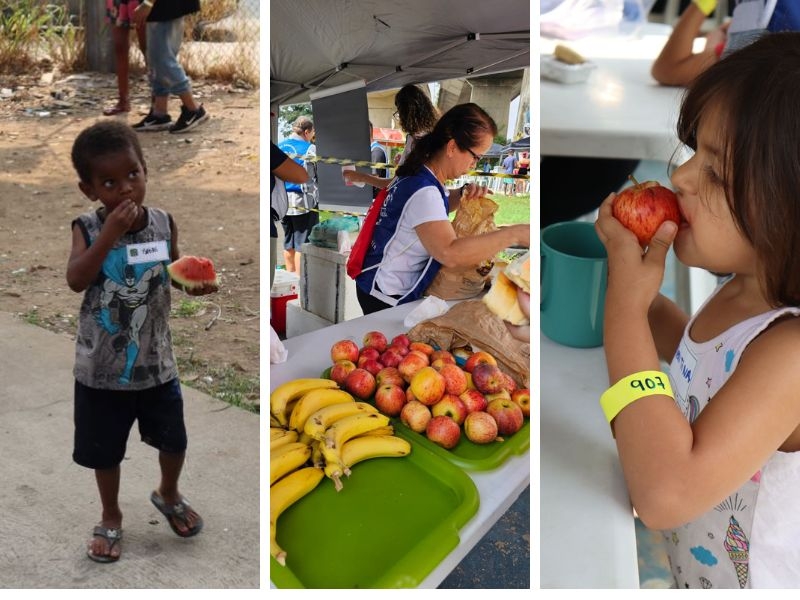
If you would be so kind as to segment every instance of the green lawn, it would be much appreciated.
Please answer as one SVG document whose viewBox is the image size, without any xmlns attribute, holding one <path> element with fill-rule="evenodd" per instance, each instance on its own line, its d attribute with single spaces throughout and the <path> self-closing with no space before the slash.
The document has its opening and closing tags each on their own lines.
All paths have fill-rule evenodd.
<svg viewBox="0 0 800 600">
<path fill-rule="evenodd" d="M 495 215 L 495 223 L 498 225 L 506 225 L 520 223 L 531 223 L 531 212 L 530 199 L 529 195 L 511 197 L 499 194 L 492 194 L 491 197 L 499 206 L 498 212 Z"/>
<path fill-rule="evenodd" d="M 530 199 L 529 195 L 517 196 L 507 196 L 500 194 L 493 194 L 489 197 L 499 205 L 498 211 L 495 215 L 495 223 L 498 225 L 506 225 L 518 223 L 531 223 L 531 214 Z M 320 220 L 323 221 L 335 215 L 327 211 L 321 211 Z"/>
</svg>

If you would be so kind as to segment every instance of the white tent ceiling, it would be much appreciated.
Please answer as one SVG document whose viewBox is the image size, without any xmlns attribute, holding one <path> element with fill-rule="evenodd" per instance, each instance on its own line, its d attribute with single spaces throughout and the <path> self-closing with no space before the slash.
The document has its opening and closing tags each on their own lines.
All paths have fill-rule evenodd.
<svg viewBox="0 0 800 600">
<path fill-rule="evenodd" d="M 309 93 L 364 79 L 367 92 L 397 88 L 407 84 L 478 76 L 520 69 L 530 65 L 530 3 L 526 0 L 270 0 L 270 105 L 309 101 Z"/>
</svg>

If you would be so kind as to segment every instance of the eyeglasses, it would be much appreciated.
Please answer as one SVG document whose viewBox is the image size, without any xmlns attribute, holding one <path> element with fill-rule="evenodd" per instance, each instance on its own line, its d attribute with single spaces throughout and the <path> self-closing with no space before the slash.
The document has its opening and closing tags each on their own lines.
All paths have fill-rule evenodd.
<svg viewBox="0 0 800 600">
<path fill-rule="evenodd" d="M 399 111 L 395 111 L 393 114 L 393 118 L 396 119 L 400 118 L 399 117 Z"/>
<path fill-rule="evenodd" d="M 466 148 L 466 151 L 470 153 L 477 165 L 479 163 L 482 157 L 482 155 L 478 155 L 468 148 Z"/>
</svg>

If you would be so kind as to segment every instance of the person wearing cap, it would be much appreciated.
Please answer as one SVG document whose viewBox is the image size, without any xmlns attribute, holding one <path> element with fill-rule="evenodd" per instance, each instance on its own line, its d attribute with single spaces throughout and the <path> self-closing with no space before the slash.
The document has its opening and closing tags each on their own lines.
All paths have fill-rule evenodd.
<svg viewBox="0 0 800 600">
<path fill-rule="evenodd" d="M 292 155 L 295 162 L 304 166 L 309 173 L 309 181 L 303 184 L 285 183 L 289 202 L 288 212 L 281 221 L 284 231 L 284 258 L 286 271 L 299 273 L 301 258 L 300 247 L 307 242 L 312 229 L 319 221 L 319 215 L 316 209 L 318 204 L 316 182 L 316 163 L 303 161 L 302 157 L 316 154 L 316 148 L 313 143 L 315 132 L 313 121 L 308 116 L 300 116 L 293 122 L 291 135 L 277 145 L 286 154 Z"/>
</svg>

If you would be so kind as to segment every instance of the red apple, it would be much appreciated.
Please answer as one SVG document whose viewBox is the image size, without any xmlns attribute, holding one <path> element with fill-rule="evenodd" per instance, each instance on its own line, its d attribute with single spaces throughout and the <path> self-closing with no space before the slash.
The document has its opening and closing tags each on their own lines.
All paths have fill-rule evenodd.
<svg viewBox="0 0 800 600">
<path fill-rule="evenodd" d="M 445 362 L 450 362 L 456 365 L 456 361 L 454 355 L 446 350 L 438 349 L 440 350 L 434 350 L 430 356 L 431 365 L 434 361 L 442 359 Z"/>
<path fill-rule="evenodd" d="M 385 335 L 379 331 L 370 331 L 364 335 L 362 343 L 363 347 L 374 347 L 381 353 L 385 351 L 388 345 L 388 341 Z"/>
<path fill-rule="evenodd" d="M 507 373 L 503 372 L 504 380 L 505 382 L 503 387 L 509 392 L 509 394 L 513 393 L 518 387 L 518 386 L 514 379 Z"/>
<path fill-rule="evenodd" d="M 399 334 L 392 338 L 391 345 L 400 345 L 408 348 L 411 342 L 407 334 L 403 333 L 404 334 Z"/>
<path fill-rule="evenodd" d="M 399 344 L 393 344 L 388 345 L 387 351 L 391 349 L 398 353 L 402 356 L 406 356 L 409 352 L 409 347 Z"/>
<path fill-rule="evenodd" d="M 629 176 L 634 185 L 620 191 L 613 200 L 612 207 L 612 215 L 635 234 L 642 248 L 647 246 L 658 228 L 663 222 L 668 220 L 680 225 L 681 217 L 676 195 L 669 189 L 661 185 L 656 181 L 637 182 L 633 177 Z"/>
<path fill-rule="evenodd" d="M 441 399 L 445 392 L 446 383 L 444 378 L 441 374 L 431 367 L 427 366 L 422 366 L 411 378 L 409 387 L 412 391 L 415 398 L 424 404 L 430 406 L 436 403 Z"/>
<path fill-rule="evenodd" d="M 411 352 L 403 358 L 397 366 L 398 370 L 405 380 L 405 381 L 409 383 L 415 374 L 424 367 L 428 366 L 426 359 L 421 357 L 419 352 Z"/>
<path fill-rule="evenodd" d="M 430 357 L 430 355 L 434 352 L 434 348 L 429 344 L 422 342 L 411 342 L 409 346 L 409 350 L 412 351 L 416 350 L 422 352 Z"/>
<path fill-rule="evenodd" d="M 498 426 L 496 421 L 489 413 L 482 411 L 476 411 L 468 414 L 464 422 L 464 431 L 467 438 L 471 441 L 478 444 L 484 444 L 492 442 L 497 438 L 498 432 Z"/>
<path fill-rule="evenodd" d="M 524 417 L 521 408 L 511 400 L 499 398 L 489 402 L 486 411 L 496 420 L 498 427 L 498 434 L 506 436 L 516 433 L 522 426 L 524 421 Z"/>
<path fill-rule="evenodd" d="M 414 395 L 410 385 L 405 389 L 406 394 L 407 402 L 418 401 Z"/>
<path fill-rule="evenodd" d="M 487 402 L 491 402 L 491 401 L 496 399 L 511 400 L 511 395 L 506 389 L 502 389 L 498 392 L 486 394 L 485 395 Z"/>
<path fill-rule="evenodd" d="M 406 402 L 406 396 L 405 392 L 400 386 L 392 384 L 386 384 L 377 388 L 375 392 L 375 406 L 379 411 L 388 416 L 394 417 L 399 415 Z"/>
<path fill-rule="evenodd" d="M 447 363 L 437 370 L 445 378 L 446 392 L 457 396 L 464 392 L 467 388 L 467 384 L 466 373 L 458 366 L 454 363 Z"/>
<path fill-rule="evenodd" d="M 468 413 L 481 411 L 485 411 L 488 403 L 486 397 L 475 389 L 468 389 L 458 396 L 466 406 Z"/>
<path fill-rule="evenodd" d="M 522 388 L 514 391 L 511 395 L 511 400 L 517 404 L 521 409 L 524 416 L 529 417 L 530 415 L 530 390 L 526 388 Z"/>
<path fill-rule="evenodd" d="M 478 351 L 471 354 L 466 360 L 463 369 L 471 374 L 476 365 L 481 364 L 489 364 L 495 366 L 497 365 L 496 359 L 488 353 L 483 351 Z"/>
<path fill-rule="evenodd" d="M 375 360 L 379 360 L 381 353 L 377 348 L 373 347 L 362 347 L 359 352 L 359 360 L 363 357 Z"/>
<path fill-rule="evenodd" d="M 451 418 L 460 425 L 463 423 L 468 413 L 467 409 L 463 401 L 457 396 L 450 394 L 444 394 L 439 401 L 432 406 L 431 411 L 433 416 L 447 416 Z"/>
<path fill-rule="evenodd" d="M 406 383 L 399 371 L 394 367 L 384 366 L 384 368 L 379 371 L 376 376 L 376 384 L 380 386 L 388 384 L 393 384 L 401 387 L 405 387 Z"/>
<path fill-rule="evenodd" d="M 447 449 L 453 448 L 459 441 L 461 434 L 461 428 L 454 420 L 447 416 L 436 416 L 431 418 L 425 430 L 427 438 L 435 443 Z"/>
<path fill-rule="evenodd" d="M 505 381 L 504 375 L 498 366 L 486 363 L 476 364 L 473 369 L 472 374 L 472 380 L 477 390 L 484 394 L 496 393 L 504 389 Z"/>
<path fill-rule="evenodd" d="M 377 376 L 378 373 L 384 368 L 383 364 L 376 360 L 366 359 L 365 361 L 357 366 L 366 370 L 370 372 L 373 376 Z"/>
<path fill-rule="evenodd" d="M 403 356 L 397 350 L 392 348 L 389 348 L 381 354 L 379 359 L 381 363 L 387 366 L 396 367 L 403 360 Z"/>
<path fill-rule="evenodd" d="M 347 339 L 336 341 L 332 346 L 330 352 L 331 359 L 334 363 L 340 360 L 348 360 L 354 363 L 357 362 L 359 355 L 359 349 L 357 345 L 354 341 Z"/>
<path fill-rule="evenodd" d="M 430 365 L 430 356 L 418 349 L 414 350 L 408 350 L 410 351 L 406 354 L 406 358 L 409 355 L 415 355 L 419 357 L 424 361 L 426 365 Z"/>
<path fill-rule="evenodd" d="M 432 417 L 430 409 L 427 406 L 416 400 L 413 400 L 406 403 L 402 408 L 400 414 L 400 418 L 401 422 L 414 431 L 418 433 L 423 433 Z"/>
<path fill-rule="evenodd" d="M 369 399 L 374 393 L 376 389 L 376 383 L 374 375 L 368 371 L 362 368 L 357 368 L 349 373 L 346 378 L 344 384 L 345 389 L 353 395 L 362 400 Z"/>
<path fill-rule="evenodd" d="M 346 378 L 351 372 L 357 368 L 355 363 L 349 360 L 338 360 L 330 367 L 330 378 L 334 381 L 341 387 L 343 387 Z"/>
<path fill-rule="evenodd" d="M 465 371 L 466 379 L 467 383 L 467 387 L 468 391 L 470 389 L 477 390 L 477 389 L 474 384 L 472 376 L 473 375 L 469 372 Z"/>
</svg>

